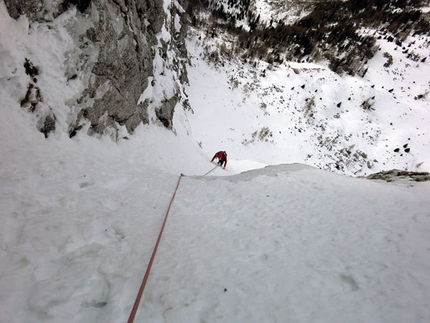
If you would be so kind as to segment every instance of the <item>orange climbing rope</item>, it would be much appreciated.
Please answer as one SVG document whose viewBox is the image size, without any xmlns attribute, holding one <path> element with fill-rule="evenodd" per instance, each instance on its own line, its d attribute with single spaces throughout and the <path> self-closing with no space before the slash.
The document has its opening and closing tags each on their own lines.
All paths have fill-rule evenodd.
<svg viewBox="0 0 430 323">
<path fill-rule="evenodd" d="M 172 204 L 179 186 L 181 179 L 184 175 L 181 173 L 178 180 L 177 184 L 171 199 L 160 231 L 155 245 L 149 262 L 144 276 L 139 290 L 132 309 L 127 323 L 133 323 L 144 291 L 149 275 L 161 238 L 167 219 Z M 206 176 L 218 167 L 218 164 L 205 174 L 202 176 Z"/>
<path fill-rule="evenodd" d="M 179 177 L 176 187 L 171 199 L 160 231 L 154 248 L 143 279 L 138 293 L 131 312 L 127 323 L 132 323 L 134 320 L 144 289 L 147 282 L 150 271 L 160 242 L 161 238 L 167 219 L 169 212 L 177 191 L 183 174 L 182 173 Z"/>
<path fill-rule="evenodd" d="M 206 176 L 207 175 L 217 168 L 218 166 L 217 165 L 205 174 L 202 176 Z"/>
</svg>

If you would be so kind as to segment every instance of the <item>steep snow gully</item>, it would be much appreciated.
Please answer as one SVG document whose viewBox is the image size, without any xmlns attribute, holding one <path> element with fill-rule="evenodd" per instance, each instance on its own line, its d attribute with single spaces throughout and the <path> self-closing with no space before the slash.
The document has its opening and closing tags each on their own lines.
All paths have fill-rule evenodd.
<svg viewBox="0 0 430 323">
<path fill-rule="evenodd" d="M 40 67 L 39 87 L 49 89 L 44 97 L 44 108 L 53 110 L 60 121 L 67 121 L 70 112 L 66 103 L 73 102 L 82 84 L 60 82 L 66 75 L 64 56 L 70 48 L 63 40 L 69 36 L 59 20 L 51 21 L 49 27 L 36 21 L 31 27 L 26 19 L 10 20 L 0 0 L 0 99 L 0 323 L 108 323 L 127 322 L 148 265 L 153 258 L 140 303 L 136 305 L 135 322 L 153 323 L 242 322 L 342 323 L 347 322 L 430 323 L 430 182 L 417 182 L 401 179 L 389 182 L 344 176 L 391 169 L 428 170 L 430 158 L 428 131 L 430 123 L 428 90 L 430 62 L 410 62 L 395 44 L 378 40 L 382 48 L 370 62 L 366 78 L 341 77 L 332 73 L 324 65 L 291 63 L 275 67 L 264 63 L 239 65 L 234 61 L 215 64 L 205 62 L 198 31 L 186 40 L 190 56 L 188 98 L 191 109 L 176 108 L 171 131 L 155 125 L 139 125 L 131 137 L 120 128 L 121 138 L 116 143 L 106 136 L 96 138 L 86 135 L 90 125 L 85 123 L 72 139 L 65 129 L 57 128 L 47 139 L 37 128 L 37 117 L 19 106 L 29 83 L 22 64 L 27 56 Z M 229 153 L 228 166 L 225 170 L 208 162 L 220 148 Z M 428 40 L 421 38 L 404 41 L 420 54 L 428 56 Z M 336 166 L 342 156 L 343 175 L 315 168 L 309 165 L 341 172 Z M 385 69 L 386 53 L 392 53 L 392 66 Z M 174 201 L 169 205 L 182 172 Z M 159 56 L 154 64 L 161 68 L 163 64 Z M 348 152 L 357 158 L 348 163 Z M 157 242 L 157 256 L 152 256 Z"/>
<path fill-rule="evenodd" d="M 176 137 L 166 130 L 146 127 L 132 139 L 118 144 L 81 135 L 72 140 L 65 138 L 46 139 L 34 129 L 29 128 L 24 114 L 17 118 L 17 110 L 4 110 L 10 133 L 3 133 L 0 178 L 1 221 L 0 234 L 0 315 L 3 322 L 125 322 L 130 314 L 178 179 L 177 166 L 186 174 L 179 185 L 134 322 L 380 322 L 427 322 L 430 316 L 427 294 L 430 290 L 429 269 L 430 183 L 372 181 L 338 175 L 300 164 L 271 166 L 245 172 L 249 164 L 230 158 L 226 171 L 219 167 L 206 176 L 201 176 L 214 167 L 209 162 L 210 156 L 195 155 L 195 161 L 183 162 L 183 153 L 187 145 L 172 145 L 172 159 L 150 145 L 142 145 L 146 140 L 168 143 Z"/>
</svg>

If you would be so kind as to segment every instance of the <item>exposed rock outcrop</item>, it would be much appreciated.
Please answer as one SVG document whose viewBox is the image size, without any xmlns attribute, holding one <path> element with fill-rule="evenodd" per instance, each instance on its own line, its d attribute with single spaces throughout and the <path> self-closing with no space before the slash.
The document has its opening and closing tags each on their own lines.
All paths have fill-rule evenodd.
<svg viewBox="0 0 430 323">
<path fill-rule="evenodd" d="M 389 171 L 384 171 L 367 176 L 368 179 L 379 180 L 383 180 L 389 182 L 395 181 L 395 180 L 399 179 L 403 179 L 407 180 L 420 182 L 429 181 L 430 179 L 430 173 L 426 172 L 417 172 L 398 170 L 394 169 Z"/>
<path fill-rule="evenodd" d="M 119 127 L 124 125 L 131 134 L 139 124 L 154 122 L 171 128 L 174 109 L 177 103 L 184 99 L 182 85 L 187 82 L 186 66 L 187 54 L 184 40 L 186 33 L 186 19 L 181 5 L 184 1 L 174 2 L 166 9 L 163 0 L 150 0 L 146 1 L 130 0 L 75 0 L 55 1 L 44 5 L 38 0 L 5 0 L 9 15 L 16 19 L 21 15 L 26 15 L 30 22 L 48 23 L 61 18 L 61 15 L 72 10 L 76 12 L 72 22 L 68 21 L 65 27 L 76 43 L 74 53 L 70 53 L 64 64 L 67 82 L 74 82 L 78 80 L 84 84 L 84 88 L 74 101 L 68 100 L 67 105 L 70 111 L 65 112 L 68 116 L 66 121 L 69 134 L 73 137 L 86 121 L 90 123 L 89 134 L 107 133 L 116 139 Z M 46 113 L 41 114 L 40 129 L 45 135 L 55 129 L 56 116 L 48 108 Z M 157 82 L 159 72 L 153 61 L 159 58 L 163 61 L 157 64 L 175 72 L 169 74 L 169 79 L 162 82 Z M 162 97 L 154 99 L 149 96 L 141 98 L 142 93 L 149 87 L 157 87 L 155 94 Z M 42 94 L 50 89 L 39 88 Z M 42 71 L 44 66 L 38 66 Z"/>
</svg>

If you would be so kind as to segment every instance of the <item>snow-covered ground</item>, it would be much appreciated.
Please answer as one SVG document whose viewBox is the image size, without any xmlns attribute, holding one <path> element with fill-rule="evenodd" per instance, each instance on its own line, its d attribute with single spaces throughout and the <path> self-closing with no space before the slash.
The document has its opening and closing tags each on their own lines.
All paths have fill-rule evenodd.
<svg viewBox="0 0 430 323">
<path fill-rule="evenodd" d="M 135 322 L 430 322 L 430 183 L 400 182 L 389 183 L 349 177 L 317 169 L 313 165 L 324 167 L 335 160 L 327 146 L 319 147 L 315 128 L 323 126 L 334 148 L 351 141 L 351 154 L 361 151 L 369 156 L 366 160 L 378 159 L 371 170 L 362 165 L 360 174 L 391 168 L 429 170 L 429 97 L 414 101 L 414 96 L 428 92 L 429 62 L 411 64 L 400 53 L 389 72 L 384 70 L 384 51 L 395 44 L 381 42 L 382 50 L 371 62 L 366 78 L 338 77 L 321 65 L 293 64 L 271 69 L 267 66 L 208 65 L 201 58 L 196 38 L 189 39 L 188 46 L 192 65 L 189 69 L 190 85 L 187 92 L 194 113 L 177 108 L 174 120 L 175 133 L 154 125 L 140 126 L 132 137 L 115 143 L 108 138 L 91 138 L 82 131 L 70 140 L 62 128 L 47 139 L 36 129 L 34 116 L 18 106 L 28 80 L 20 63 L 30 56 L 41 69 L 40 85 L 52 84 L 51 98 L 72 98 L 77 87 L 60 87 L 65 71 L 60 55 L 68 50 L 67 34 L 52 38 L 54 30 L 36 24 L 29 29 L 25 19 L 15 22 L 8 19 L 0 2 L 0 110 L 0 322 L 26 323 L 49 322 L 123 322 L 127 320 L 180 174 L 185 173 L 175 197 Z M 215 151 L 227 150 L 229 157 L 226 170 L 219 168 L 203 176 L 214 167 L 209 161 Z M 363 111 L 357 108 L 371 95 L 375 95 L 374 111 Z M 408 143 L 411 153 L 393 153 L 394 149 Z M 344 173 L 350 175 L 359 170 L 359 158 Z M 304 111 L 306 100 L 315 95 L 315 105 Z M 258 135 L 265 126 L 273 133 L 266 136 Z M 57 49 L 54 53 L 44 50 L 51 46 Z"/>
<path fill-rule="evenodd" d="M 225 171 L 219 168 L 205 177 L 195 174 L 209 171 L 213 166 L 202 157 L 200 171 L 186 161 L 191 158 L 168 158 L 173 166 L 164 170 L 154 165 L 158 162 L 169 164 L 164 159 L 152 160 L 153 149 L 135 149 L 148 135 L 171 141 L 172 135 L 164 130 L 157 134 L 143 131 L 130 141 L 119 144 L 81 136 L 77 141 L 50 139 L 28 129 L 25 119 L 16 115 L 8 142 L 2 140 L 1 181 L 0 317 L 3 322 L 125 322 L 130 312 L 178 178 L 169 171 L 181 164 L 184 172 L 196 175 L 182 177 L 135 322 L 426 322 L 430 317 L 428 294 L 430 290 L 430 199 L 430 183 L 389 183 L 346 177 L 298 164 L 272 166 L 235 175 L 219 177 L 215 173 L 239 171 L 235 162 Z M 179 146 L 174 152 L 180 156 L 183 150 Z M 251 166 L 244 161 L 239 167 Z"/>
<path fill-rule="evenodd" d="M 430 61 L 421 59 L 430 55 L 429 39 L 424 37 L 410 38 L 402 46 L 421 58 L 418 62 L 408 59 L 400 46 L 382 39 L 376 42 L 380 49 L 369 63 L 369 69 L 364 77 L 339 76 L 328 69 L 324 64 L 292 63 L 276 66 L 260 62 L 255 65 L 241 62 L 223 60 L 215 66 L 209 66 L 200 58 L 205 55 L 203 48 L 207 47 L 209 52 L 217 50 L 225 40 L 209 45 L 203 33 L 196 32 L 196 36 L 188 44 L 192 67 L 188 72 L 191 86 L 188 92 L 194 112 L 186 119 L 194 138 L 208 154 L 219 147 L 228 150 L 234 158 L 252 160 L 267 164 L 294 162 L 304 163 L 347 175 L 360 176 L 394 168 L 415 171 L 430 171 Z M 391 54 L 391 66 L 385 67 L 389 60 Z M 372 30 L 364 30 L 363 33 L 372 34 Z"/>
</svg>

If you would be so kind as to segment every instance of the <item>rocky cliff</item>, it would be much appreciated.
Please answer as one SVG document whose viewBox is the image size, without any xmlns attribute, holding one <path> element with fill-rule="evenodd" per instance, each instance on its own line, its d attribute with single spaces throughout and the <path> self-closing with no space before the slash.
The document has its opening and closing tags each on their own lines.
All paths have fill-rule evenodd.
<svg viewBox="0 0 430 323">
<path fill-rule="evenodd" d="M 158 123 L 168 128 L 172 128 L 172 119 L 175 106 L 179 103 L 186 105 L 185 96 L 182 85 L 187 82 L 186 68 L 187 54 L 184 41 L 186 33 L 186 17 L 182 8 L 186 0 L 171 1 L 155 0 L 140 1 L 136 0 L 71 0 L 43 2 L 36 0 L 4 0 L 9 16 L 17 20 L 25 18 L 29 26 L 46 29 L 45 37 L 61 38 L 66 43 L 64 57 L 60 57 L 64 70 L 64 79 L 55 81 L 66 87 L 76 87 L 75 94 L 65 102 L 57 103 L 49 99 L 50 89 L 46 82 L 38 82 L 39 75 L 49 73 L 49 66 L 44 66 L 31 57 L 26 57 L 19 68 L 24 68 L 28 78 L 27 89 L 23 88 L 21 106 L 38 115 L 37 128 L 47 136 L 60 127 L 72 137 L 85 126 L 89 134 L 108 134 L 115 140 L 118 136 L 118 129 L 124 126 L 130 134 L 141 123 Z"/>
</svg>

